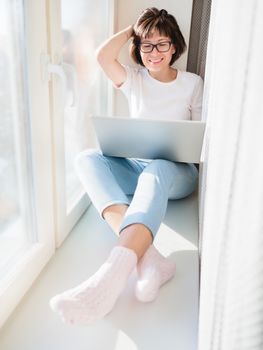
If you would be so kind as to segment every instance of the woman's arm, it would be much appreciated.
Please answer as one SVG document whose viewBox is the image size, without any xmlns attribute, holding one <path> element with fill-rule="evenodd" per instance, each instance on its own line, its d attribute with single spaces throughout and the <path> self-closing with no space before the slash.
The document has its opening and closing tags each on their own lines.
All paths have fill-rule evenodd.
<svg viewBox="0 0 263 350">
<path fill-rule="evenodd" d="M 198 76 L 197 82 L 195 87 L 192 99 L 191 108 L 191 119 L 194 120 L 201 120 L 202 115 L 202 111 L 203 93 L 203 88 L 204 84 L 202 78 Z"/>
<path fill-rule="evenodd" d="M 105 73 L 108 77 L 115 85 L 119 87 L 125 82 L 126 78 L 126 71 L 124 67 L 119 63 L 118 58 L 119 53 L 124 44 L 129 40 L 132 35 L 133 31 L 133 26 L 128 26 L 128 27 L 114 35 L 102 44 L 97 50 L 97 59 Z"/>
</svg>

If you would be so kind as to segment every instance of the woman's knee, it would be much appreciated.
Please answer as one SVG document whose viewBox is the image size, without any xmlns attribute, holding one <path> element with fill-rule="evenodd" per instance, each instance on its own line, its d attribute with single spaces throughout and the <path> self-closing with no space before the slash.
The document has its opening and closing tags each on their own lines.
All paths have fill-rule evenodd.
<svg viewBox="0 0 263 350">
<path fill-rule="evenodd" d="M 174 177 L 174 165 L 172 162 L 165 160 L 159 159 L 157 159 L 152 161 L 146 166 L 144 170 L 141 174 L 139 178 L 140 185 L 141 184 L 146 184 L 154 183 L 158 186 L 163 190 L 168 191 L 173 181 Z"/>
<path fill-rule="evenodd" d="M 161 176 L 168 177 L 166 176 L 170 174 L 175 172 L 176 164 L 170 161 L 162 159 L 156 159 L 149 163 L 145 169 L 147 172 L 153 174 L 151 175 Z"/>
<path fill-rule="evenodd" d="M 92 163 L 96 163 L 96 162 L 100 161 L 103 156 L 99 150 L 95 149 L 86 149 L 88 150 L 81 151 L 75 158 L 74 162 L 75 168 L 77 172 L 79 171 L 88 165 Z"/>
<path fill-rule="evenodd" d="M 144 170 L 140 177 L 140 181 L 147 183 L 150 181 L 154 181 L 161 188 L 171 195 L 171 198 L 176 197 L 180 198 L 185 196 L 193 191 L 196 186 L 198 177 L 198 172 L 194 165 L 185 163 L 179 163 L 173 162 L 166 160 L 158 159 L 152 161 Z"/>
<path fill-rule="evenodd" d="M 179 199 L 184 198 L 188 196 L 194 192 L 196 190 L 198 182 L 198 171 L 194 164 L 188 164 L 184 163 L 183 166 L 174 182 L 172 187 L 171 187 L 169 199 Z"/>
</svg>

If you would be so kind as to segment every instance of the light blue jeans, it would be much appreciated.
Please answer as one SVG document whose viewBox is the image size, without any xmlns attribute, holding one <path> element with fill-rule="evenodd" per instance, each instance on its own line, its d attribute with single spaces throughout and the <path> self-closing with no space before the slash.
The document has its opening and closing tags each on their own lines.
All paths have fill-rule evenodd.
<svg viewBox="0 0 263 350">
<path fill-rule="evenodd" d="M 154 237 L 157 232 L 164 217 L 167 208 L 168 198 L 174 200 L 183 198 L 191 194 L 196 188 L 198 177 L 198 171 L 193 164 L 183 163 L 178 163 L 160 159 L 154 160 L 143 160 L 112 157 L 102 155 L 98 150 L 87 150 L 80 153 L 75 160 L 75 167 L 79 177 L 89 197 L 101 216 L 104 209 L 111 205 L 118 204 L 125 204 L 129 206 L 120 228 L 120 232 L 129 225 L 136 223 L 144 224 L 151 232 Z M 133 196 L 131 200 L 129 195 Z"/>
</svg>

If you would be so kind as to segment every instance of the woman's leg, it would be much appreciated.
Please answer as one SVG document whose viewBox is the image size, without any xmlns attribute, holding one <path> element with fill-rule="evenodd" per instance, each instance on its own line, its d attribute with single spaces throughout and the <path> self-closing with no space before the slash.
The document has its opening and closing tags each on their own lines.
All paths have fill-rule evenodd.
<svg viewBox="0 0 263 350">
<path fill-rule="evenodd" d="M 120 225 L 128 208 L 129 202 L 127 195 L 133 195 L 136 188 L 138 179 L 144 168 L 149 162 L 138 161 L 133 159 L 127 159 L 112 157 L 106 157 L 102 155 L 97 151 L 84 151 L 78 157 L 76 161 L 76 168 L 80 178 L 85 188 L 93 203 L 101 215 L 115 232 L 119 234 Z M 125 233 L 121 235 L 118 245 L 134 250 L 139 259 L 144 254 L 152 241 L 152 237 L 148 228 L 141 224 L 135 224 L 128 228 Z"/>
<path fill-rule="evenodd" d="M 150 163 L 143 171 L 140 176 L 140 180 L 135 194 L 129 210 L 127 214 L 128 206 L 114 206 L 107 208 L 104 212 L 117 218 L 114 232 L 118 233 L 120 225 L 124 227 L 121 232 L 119 244 L 134 250 L 139 258 L 143 258 L 139 261 L 138 268 L 139 278 L 135 290 L 137 298 L 141 301 L 148 302 L 156 298 L 159 288 L 173 276 L 175 271 L 175 264 L 164 257 L 151 244 L 152 232 L 154 236 L 157 231 L 165 213 L 168 199 L 177 199 L 185 197 L 192 193 L 196 187 L 198 175 L 197 169 L 193 165 L 168 162 L 163 160 L 158 160 Z M 144 225 L 151 222 L 153 217 L 153 222 L 147 226 Z M 137 215 L 130 216 L 131 214 L 137 212 Z M 136 223 L 141 221 L 142 224 Z"/>
<path fill-rule="evenodd" d="M 193 165 L 185 164 L 176 164 L 165 161 L 154 161 L 146 167 L 140 177 L 139 183 L 130 207 L 126 213 L 126 217 L 123 221 L 122 226 L 123 226 L 122 235 L 126 232 L 125 224 L 129 224 L 128 228 L 134 227 L 133 222 L 140 222 L 148 223 L 154 236 L 157 231 L 165 213 L 168 199 L 177 199 L 185 197 L 192 193 L 196 187 L 198 175 L 197 169 Z M 154 245 L 150 245 L 148 249 L 139 262 L 137 267 L 138 273 L 138 280 L 136 284 L 135 292 L 137 299 L 143 302 L 153 301 L 156 297 L 161 286 L 173 277 L 175 270 L 175 264 L 161 255 L 155 248 Z M 140 187 L 145 190 L 140 192 Z"/>
<path fill-rule="evenodd" d="M 137 263 L 138 258 L 144 253 L 152 241 L 152 237 L 148 229 L 142 225 L 135 224 L 130 228 L 126 227 L 126 234 L 120 238 L 118 246 L 112 250 L 108 259 L 95 274 L 78 286 L 52 298 L 50 304 L 52 309 L 60 314 L 63 320 L 68 323 L 75 324 L 89 324 L 103 317 L 111 311 L 118 297 L 125 286 L 128 278 Z M 100 213 L 109 223 L 113 229 L 117 231 L 121 220 L 126 211 L 129 201 L 125 194 L 133 194 L 137 184 L 137 180 L 139 175 L 145 166 L 140 162 L 108 157 L 104 157 L 98 153 L 94 152 L 84 152 L 77 160 L 76 165 L 79 175 L 93 203 Z"/>
<path fill-rule="evenodd" d="M 142 222 L 134 220 L 127 224 L 127 212 L 125 207 L 124 213 L 126 212 L 125 216 L 126 224 L 122 226 L 119 245 L 113 249 L 105 264 L 90 278 L 79 286 L 56 297 L 51 300 L 51 305 L 52 309 L 60 313 L 64 320 L 71 323 L 78 323 L 89 324 L 101 318 L 110 312 L 124 286 L 131 272 L 137 263 L 138 257 L 141 257 L 150 245 L 152 241 L 152 235 L 157 225 L 148 226 L 148 222 L 143 215 L 141 216 Z M 103 212 L 112 205 L 118 204 L 119 198 L 115 197 L 113 202 L 104 192 L 102 188 L 97 203 L 97 208 Z M 144 206 L 150 198 L 146 195 Z M 98 184 L 97 180 L 93 177 L 95 184 Z M 148 187 L 146 194 L 150 192 Z M 152 175 L 156 176 L 153 171 Z M 124 214 L 121 212 L 120 217 Z M 97 173 L 98 177 L 101 174 Z M 96 190 L 94 194 L 96 197 Z M 119 184 L 121 183 L 121 178 Z"/>
<path fill-rule="evenodd" d="M 88 150 L 80 153 L 75 160 L 75 169 L 83 185 L 93 204 L 101 216 L 104 211 L 104 209 L 113 205 L 129 205 L 130 201 L 126 195 L 133 194 L 137 185 L 138 178 L 147 163 L 137 161 L 123 158 L 109 157 L 103 156 L 98 150 Z"/>
<path fill-rule="evenodd" d="M 132 200 L 126 212 L 120 228 L 121 233 L 127 226 L 137 223 L 140 223 L 146 226 L 151 232 L 154 238 L 164 217 L 167 207 L 168 199 L 181 199 L 191 194 L 196 188 L 198 177 L 198 172 L 196 168 L 193 164 L 180 163 L 176 163 L 164 160 L 152 160 L 144 169 L 140 175 L 136 189 Z"/>
<path fill-rule="evenodd" d="M 116 205 L 111 205 L 105 208 L 102 213 L 102 216 L 116 234 L 117 235 L 119 235 L 120 226 L 122 222 L 126 212 L 128 208 L 128 205 L 124 204 L 114 204 Z"/>
</svg>

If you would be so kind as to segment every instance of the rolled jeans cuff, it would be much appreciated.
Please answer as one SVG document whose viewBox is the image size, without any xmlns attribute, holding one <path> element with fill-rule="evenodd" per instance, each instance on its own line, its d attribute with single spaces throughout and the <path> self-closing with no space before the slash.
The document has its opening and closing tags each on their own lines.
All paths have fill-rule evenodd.
<svg viewBox="0 0 263 350">
<path fill-rule="evenodd" d="M 130 215 L 129 215 L 126 217 L 124 219 L 120 227 L 119 232 L 119 236 L 123 230 L 127 227 L 133 224 L 142 224 L 149 229 L 153 239 L 158 230 L 159 230 L 160 224 L 159 222 L 153 222 L 153 220 L 149 217 L 142 213 L 138 213 Z"/>
</svg>

